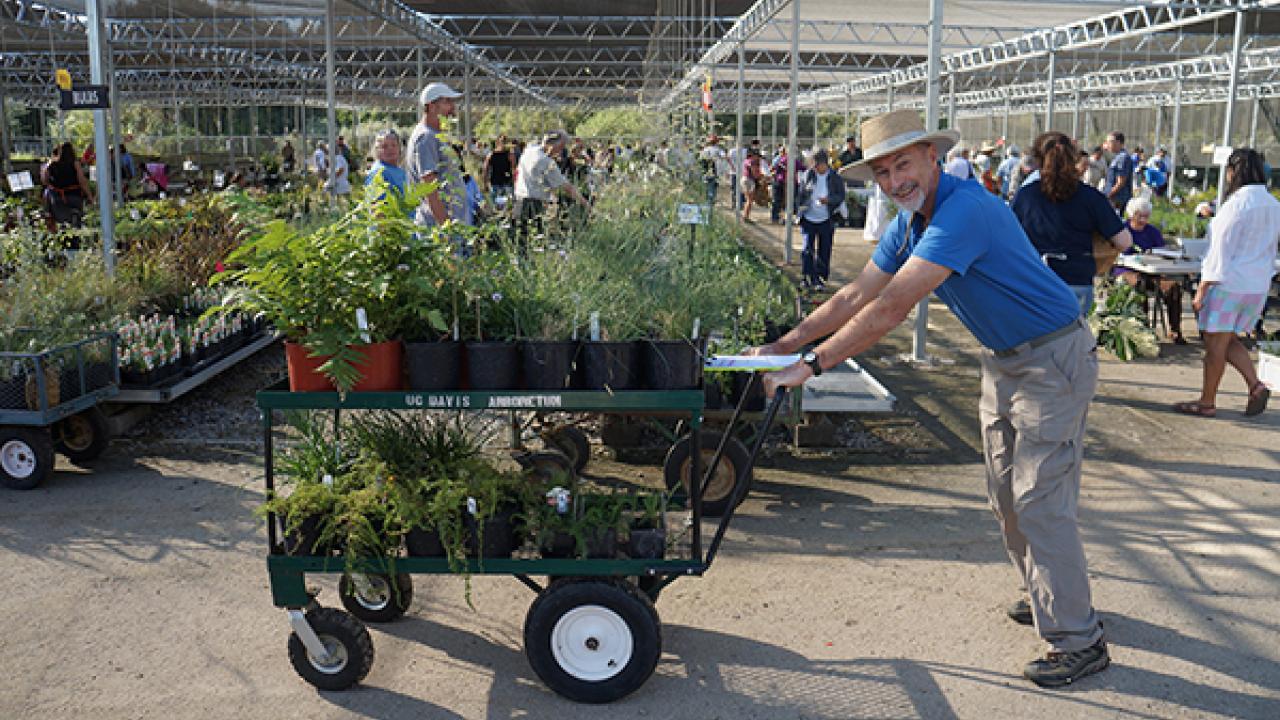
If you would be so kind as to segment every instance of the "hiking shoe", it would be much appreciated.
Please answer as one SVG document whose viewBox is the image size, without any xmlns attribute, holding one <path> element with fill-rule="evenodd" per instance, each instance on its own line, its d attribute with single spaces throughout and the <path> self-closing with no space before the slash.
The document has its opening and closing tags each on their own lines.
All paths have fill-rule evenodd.
<svg viewBox="0 0 1280 720">
<path fill-rule="evenodd" d="M 1031 609 L 1027 599 L 1020 599 L 1009 606 L 1006 610 L 1008 617 L 1017 623 L 1023 625 L 1030 626 L 1034 625 L 1034 621 Z"/>
<path fill-rule="evenodd" d="M 1105 669 L 1109 664 L 1109 655 L 1105 640 L 1101 639 L 1093 645 L 1078 651 L 1063 653 L 1050 651 L 1045 658 L 1034 660 L 1024 668 L 1024 676 L 1040 687 L 1061 687 L 1072 683 L 1081 678 Z"/>
</svg>

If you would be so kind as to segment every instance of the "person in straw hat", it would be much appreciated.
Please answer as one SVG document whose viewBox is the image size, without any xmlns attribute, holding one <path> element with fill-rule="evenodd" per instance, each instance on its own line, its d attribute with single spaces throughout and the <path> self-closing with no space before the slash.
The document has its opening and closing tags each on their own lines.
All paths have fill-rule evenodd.
<svg viewBox="0 0 1280 720">
<path fill-rule="evenodd" d="M 941 172 L 937 159 L 959 140 L 954 130 L 926 132 L 916 110 L 899 110 L 870 119 L 863 125 L 864 159 L 840 170 L 850 180 L 872 179 L 900 209 L 861 274 L 777 342 L 749 350 L 750 354 L 793 354 L 819 338 L 826 338 L 794 364 L 764 376 L 766 393 L 772 396 L 779 387 L 794 387 L 870 348 L 933 291 L 981 342 L 982 393 L 979 405 L 991 505 L 1001 525 L 1007 551 L 1031 598 L 1008 609 L 1013 620 L 1034 625 L 1051 650 L 1025 667 L 1024 676 L 1041 686 L 1063 686 L 1106 667 L 1110 660 L 1099 617 L 1092 606 L 1086 560 L 1078 530 L 1077 509 L 1087 408 L 1095 392 L 1098 370 L 1094 340 L 1071 290 L 1041 261 L 1009 207 L 979 185 Z"/>
</svg>

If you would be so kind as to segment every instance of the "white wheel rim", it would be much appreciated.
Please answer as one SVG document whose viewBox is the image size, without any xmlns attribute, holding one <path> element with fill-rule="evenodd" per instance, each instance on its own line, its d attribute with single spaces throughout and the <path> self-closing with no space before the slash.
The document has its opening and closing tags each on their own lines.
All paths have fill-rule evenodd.
<svg viewBox="0 0 1280 720">
<path fill-rule="evenodd" d="M 0 449 L 0 466 L 6 474 L 16 479 L 25 479 L 31 476 L 35 472 L 37 465 L 36 455 L 32 447 L 26 442 L 17 439 L 6 442 Z"/>
<path fill-rule="evenodd" d="M 332 636 L 319 633 L 318 637 L 328 654 L 328 658 L 317 658 L 308 651 L 308 658 L 313 667 L 318 671 L 327 674 L 337 674 L 344 669 L 348 661 L 348 653 L 345 645 Z"/>
<path fill-rule="evenodd" d="M 633 650 L 633 639 L 631 631 L 624 619 L 611 609 L 597 605 L 583 605 L 570 610 L 557 621 L 551 633 L 551 648 L 554 657 L 561 669 L 576 679 L 591 682 L 605 681 L 619 674 L 629 663 Z"/>
<path fill-rule="evenodd" d="M 355 574 L 352 578 L 352 594 L 356 601 L 364 608 L 371 611 L 379 611 L 385 609 L 391 602 L 391 590 L 389 584 L 382 576 L 373 575 Z"/>
</svg>

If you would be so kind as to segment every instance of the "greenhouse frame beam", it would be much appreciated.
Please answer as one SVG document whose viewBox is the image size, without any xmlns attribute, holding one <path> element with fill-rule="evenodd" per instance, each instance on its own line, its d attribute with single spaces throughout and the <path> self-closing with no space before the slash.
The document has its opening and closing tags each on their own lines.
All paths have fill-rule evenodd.
<svg viewBox="0 0 1280 720">
<path fill-rule="evenodd" d="M 87 38 L 88 29 L 83 16 L 31 0 L 0 0 L 0 22 L 20 31 L 29 30 L 38 33 L 24 39 L 43 42 L 48 40 L 48 34 L 51 32 L 83 38 Z"/>
<path fill-rule="evenodd" d="M 1220 79 L 1231 74 L 1231 58 L 1229 54 L 1215 57 L 1197 58 L 1177 62 L 1120 70 L 1101 72 L 1059 79 L 1054 86 L 1057 93 L 1112 91 L 1159 83 L 1175 83 L 1180 77 L 1186 80 Z M 957 105 L 968 106 L 1002 103 L 1006 97 L 1014 101 L 1035 100 L 1047 96 L 1048 82 L 1004 86 L 997 89 L 988 89 L 958 93 L 956 99 Z M 1248 51 L 1241 55 L 1240 73 L 1280 71 L 1280 47 L 1270 47 Z"/>
<path fill-rule="evenodd" d="M 944 74 L 976 72 L 1046 56 L 1051 49 L 1063 53 L 1145 36 L 1235 14 L 1241 8 L 1252 10 L 1280 5 L 1280 0 L 1191 0 L 1167 5 L 1144 5 L 1118 10 L 1082 20 L 1024 34 L 1018 37 L 946 56 L 942 60 Z M 884 91 L 890 87 L 927 81 L 927 63 L 920 63 L 911 67 L 806 93 L 796 100 L 803 105 L 838 98 L 844 94 L 859 95 Z M 763 109 L 783 108 L 783 101 L 778 101 Z"/>
<path fill-rule="evenodd" d="M 377 18 L 408 31 L 425 41 L 452 53 L 457 57 L 468 62 L 475 68 L 506 83 L 517 91 L 542 104 L 555 107 L 565 105 L 562 99 L 541 89 L 534 87 L 508 70 L 497 65 L 474 48 L 458 39 L 429 17 L 412 9 L 398 0 L 346 0 L 349 4 L 365 10 Z"/>
<path fill-rule="evenodd" d="M 789 6 L 792 0 L 757 0 L 733 25 L 723 37 L 708 49 L 686 74 L 657 104 L 658 110 L 666 110 L 672 107 L 680 97 L 699 84 L 702 78 L 734 52 L 738 43 L 749 41 L 782 10 Z"/>
</svg>

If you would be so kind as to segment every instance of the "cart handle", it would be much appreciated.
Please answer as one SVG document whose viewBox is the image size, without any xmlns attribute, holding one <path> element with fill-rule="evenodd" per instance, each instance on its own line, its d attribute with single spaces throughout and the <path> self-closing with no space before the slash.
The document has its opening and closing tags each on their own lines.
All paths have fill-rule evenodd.
<svg viewBox="0 0 1280 720">
<path fill-rule="evenodd" d="M 729 504 L 721 519 L 708 550 L 704 564 L 704 569 L 710 566 L 716 554 L 738 505 L 748 492 L 747 479 L 762 448 L 769 432 L 785 400 L 786 388 L 779 387 L 767 408 L 760 431 L 757 435 L 747 464 L 738 470 L 739 475 L 735 483 Z M 759 374 L 753 374 L 751 382 L 761 381 Z"/>
</svg>

